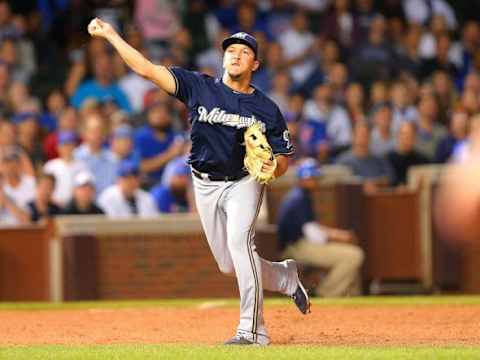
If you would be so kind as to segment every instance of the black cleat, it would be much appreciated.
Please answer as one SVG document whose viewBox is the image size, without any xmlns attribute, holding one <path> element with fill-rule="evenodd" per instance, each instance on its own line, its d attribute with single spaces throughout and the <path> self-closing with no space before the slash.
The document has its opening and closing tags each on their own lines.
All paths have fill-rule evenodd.
<svg viewBox="0 0 480 360">
<path fill-rule="evenodd" d="M 238 335 L 237 335 L 223 343 L 225 344 L 223 345 L 255 345 L 257 344 L 252 341 L 251 341 L 242 336 Z"/>
<path fill-rule="evenodd" d="M 310 313 L 310 302 L 307 290 L 304 287 L 298 277 L 298 272 L 295 260 L 290 259 L 286 260 L 288 265 L 286 266 L 293 267 L 297 277 L 297 287 L 295 291 L 291 296 L 295 304 L 301 313 L 304 314 Z"/>
</svg>

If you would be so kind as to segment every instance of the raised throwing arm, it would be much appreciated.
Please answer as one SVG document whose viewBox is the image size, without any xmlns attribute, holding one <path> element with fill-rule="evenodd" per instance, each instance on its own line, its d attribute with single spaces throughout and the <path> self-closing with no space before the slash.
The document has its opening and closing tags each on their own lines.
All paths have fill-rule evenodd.
<svg viewBox="0 0 480 360">
<path fill-rule="evenodd" d="M 88 31 L 91 36 L 103 38 L 110 42 L 125 62 L 130 68 L 141 76 L 152 81 L 162 89 L 170 94 L 174 94 L 176 90 L 176 85 L 174 77 L 166 67 L 154 64 L 147 59 L 138 51 L 131 46 L 125 41 L 121 37 L 110 24 L 95 17 L 88 26 Z"/>
</svg>

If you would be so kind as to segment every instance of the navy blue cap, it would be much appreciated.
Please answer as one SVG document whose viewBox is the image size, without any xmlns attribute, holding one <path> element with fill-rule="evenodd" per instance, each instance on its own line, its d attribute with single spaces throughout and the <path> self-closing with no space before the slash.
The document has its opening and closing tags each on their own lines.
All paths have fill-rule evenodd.
<svg viewBox="0 0 480 360">
<path fill-rule="evenodd" d="M 76 144 L 78 139 L 76 134 L 74 132 L 70 131 L 61 131 L 58 135 L 58 143 L 59 145 L 70 144 Z"/>
<path fill-rule="evenodd" d="M 118 176 L 123 177 L 131 176 L 133 175 L 137 176 L 140 172 L 138 163 L 130 160 L 124 160 L 119 164 L 118 171 Z"/>
<path fill-rule="evenodd" d="M 252 49 L 255 55 L 256 56 L 257 56 L 258 48 L 257 41 L 254 36 L 244 32 L 237 32 L 224 40 L 222 43 L 222 47 L 224 51 L 225 50 L 232 44 L 242 44 L 246 45 Z"/>
<path fill-rule="evenodd" d="M 300 163 L 297 168 L 297 178 L 300 179 L 306 179 L 314 177 L 317 177 L 321 175 L 320 169 L 316 160 L 312 158 L 308 158 Z"/>
<path fill-rule="evenodd" d="M 37 120 L 37 116 L 35 113 L 31 112 L 21 112 L 12 117 L 12 122 L 15 124 L 19 124 L 29 119 L 34 119 L 35 121 Z"/>
</svg>

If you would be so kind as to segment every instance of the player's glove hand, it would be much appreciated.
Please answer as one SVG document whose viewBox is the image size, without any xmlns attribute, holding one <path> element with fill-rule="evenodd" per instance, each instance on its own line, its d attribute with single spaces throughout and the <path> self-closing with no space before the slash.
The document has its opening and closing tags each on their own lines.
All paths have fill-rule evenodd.
<svg viewBox="0 0 480 360">
<path fill-rule="evenodd" d="M 253 177 L 261 184 L 267 184 L 275 178 L 274 174 L 277 164 L 277 162 L 273 154 L 271 147 L 262 131 L 262 127 L 260 123 L 256 122 L 245 130 L 244 136 L 244 140 L 246 148 L 246 154 L 244 160 L 244 164 L 246 169 L 250 174 Z"/>
</svg>

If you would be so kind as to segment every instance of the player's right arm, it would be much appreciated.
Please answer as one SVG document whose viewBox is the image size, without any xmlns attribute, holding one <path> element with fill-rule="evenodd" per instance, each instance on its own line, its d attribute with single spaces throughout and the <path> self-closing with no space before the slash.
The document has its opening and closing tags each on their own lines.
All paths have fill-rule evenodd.
<svg viewBox="0 0 480 360">
<path fill-rule="evenodd" d="M 138 51 L 129 45 L 113 28 L 110 24 L 95 17 L 88 26 L 88 31 L 92 37 L 93 36 L 104 38 L 111 43 L 128 66 L 135 72 L 141 76 L 153 82 L 168 93 L 171 94 L 175 94 L 176 90 L 176 83 L 174 78 L 170 71 L 164 66 L 154 64 L 147 59 Z"/>
</svg>

